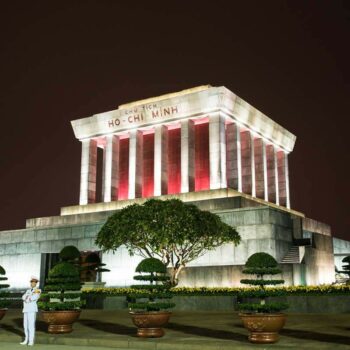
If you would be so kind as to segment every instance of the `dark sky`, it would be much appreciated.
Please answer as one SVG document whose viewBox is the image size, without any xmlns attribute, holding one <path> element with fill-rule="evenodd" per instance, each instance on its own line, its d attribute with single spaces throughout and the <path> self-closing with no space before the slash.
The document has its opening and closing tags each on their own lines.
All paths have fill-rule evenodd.
<svg viewBox="0 0 350 350">
<path fill-rule="evenodd" d="M 80 142 L 75 139 L 70 124 L 71 120 L 114 109 L 123 103 L 204 84 L 223 85 L 296 135 L 297 139 L 294 151 L 290 156 L 291 206 L 310 217 L 331 224 L 334 236 L 350 239 L 349 190 L 349 170 L 350 44 L 350 1 L 211 1 L 207 7 L 203 1 L 84 1 L 9 1 L 0 7 L 0 108 L 1 126 L 0 149 L 0 229 L 24 228 L 26 218 L 59 215 L 59 207 L 78 204 L 80 172 Z"/>
</svg>

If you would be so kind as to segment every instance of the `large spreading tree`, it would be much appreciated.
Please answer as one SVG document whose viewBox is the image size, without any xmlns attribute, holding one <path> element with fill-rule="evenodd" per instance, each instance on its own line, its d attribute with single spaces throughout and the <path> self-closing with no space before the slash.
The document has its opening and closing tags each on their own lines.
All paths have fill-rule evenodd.
<svg viewBox="0 0 350 350">
<path fill-rule="evenodd" d="M 96 244 L 104 251 L 114 251 L 122 246 L 126 247 L 130 255 L 138 255 L 144 258 L 152 257 L 159 258 L 166 266 L 171 268 L 171 285 L 177 285 L 180 271 L 189 263 L 208 251 L 216 248 L 226 243 L 233 243 L 237 245 L 240 241 L 240 236 L 235 229 L 222 221 L 219 216 L 210 212 L 201 210 L 193 204 L 184 203 L 178 199 L 162 200 L 151 199 L 142 204 L 133 204 L 118 211 L 111 216 L 100 230 L 96 239 Z"/>
</svg>

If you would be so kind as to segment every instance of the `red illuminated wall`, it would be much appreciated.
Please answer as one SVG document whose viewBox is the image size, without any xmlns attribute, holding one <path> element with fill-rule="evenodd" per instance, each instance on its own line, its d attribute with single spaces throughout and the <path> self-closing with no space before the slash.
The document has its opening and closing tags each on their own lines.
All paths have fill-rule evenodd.
<svg viewBox="0 0 350 350">
<path fill-rule="evenodd" d="M 129 138 L 125 138 L 120 140 L 120 144 L 119 163 L 119 181 L 118 200 L 127 199 L 128 197 L 128 187 L 129 165 Z"/>
<path fill-rule="evenodd" d="M 210 185 L 209 170 L 209 125 L 210 124 L 206 123 L 195 125 L 195 185 L 195 191 L 197 191 L 209 189 Z"/>
<path fill-rule="evenodd" d="M 181 128 L 174 129 L 168 130 L 168 194 L 173 194 L 180 193 L 181 189 Z"/>
<path fill-rule="evenodd" d="M 154 195 L 154 133 L 150 134 L 144 134 L 143 137 L 143 180 L 142 193 L 142 197 L 150 197 Z"/>
</svg>

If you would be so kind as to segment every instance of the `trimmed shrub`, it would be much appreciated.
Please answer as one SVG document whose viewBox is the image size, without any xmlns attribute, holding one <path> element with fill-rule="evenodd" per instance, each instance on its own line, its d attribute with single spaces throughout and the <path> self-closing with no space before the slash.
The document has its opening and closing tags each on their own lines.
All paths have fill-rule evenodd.
<svg viewBox="0 0 350 350">
<path fill-rule="evenodd" d="M 109 269 L 105 268 L 106 264 L 102 263 L 100 258 L 98 254 L 96 253 L 91 253 L 85 257 L 87 258 L 81 262 L 81 277 L 82 281 L 89 282 L 96 282 L 97 277 L 97 273 L 107 272 L 111 271 Z"/>
<path fill-rule="evenodd" d="M 38 303 L 40 309 L 45 310 L 69 310 L 78 309 L 84 304 L 81 300 L 81 284 L 78 270 L 75 266 L 68 262 L 61 262 L 53 267 L 49 272 L 41 299 Z"/>
<path fill-rule="evenodd" d="M 152 276 L 154 273 L 165 274 L 167 273 L 167 270 L 165 264 L 163 264 L 163 262 L 158 259 L 154 258 L 146 258 L 139 263 L 135 270 L 135 271 L 140 273 L 145 272 L 150 273 Z"/>
<path fill-rule="evenodd" d="M 59 256 L 60 260 L 64 262 L 77 263 L 80 257 L 80 251 L 74 246 L 66 246 L 60 251 Z"/>
<path fill-rule="evenodd" d="M 288 308 L 288 303 L 271 303 L 273 302 L 266 303 L 266 298 L 270 293 L 264 288 L 269 285 L 274 285 L 283 284 L 285 280 L 277 279 L 263 279 L 267 275 L 275 275 L 283 272 L 278 267 L 277 261 L 270 255 L 261 251 L 260 253 L 256 253 L 249 257 L 242 272 L 245 274 L 255 275 L 255 278 L 243 279 L 239 282 L 243 284 L 247 284 L 259 287 L 254 296 L 249 296 L 258 300 L 238 304 L 238 308 L 243 311 L 262 313 L 278 312 Z M 247 298 L 247 293 L 238 293 L 238 299 Z"/>
<path fill-rule="evenodd" d="M 350 295 L 350 285 L 320 285 L 316 286 L 299 286 L 265 287 L 264 291 L 256 287 L 251 288 L 249 287 L 241 288 L 243 287 L 180 287 L 172 288 L 168 291 L 174 296 L 236 296 L 238 295 L 246 297 L 255 297 L 259 296 L 263 293 L 270 297 L 275 296 L 290 296 L 294 295 L 299 296 L 307 296 L 342 295 Z M 126 287 L 105 287 L 103 288 L 95 288 L 83 291 L 83 295 L 119 296 L 124 296 L 137 292 L 134 289 Z"/>
<path fill-rule="evenodd" d="M 134 310 L 158 311 L 168 309 L 173 307 L 176 305 L 167 300 L 173 297 L 169 290 L 169 282 L 170 278 L 167 274 L 166 266 L 159 260 L 154 258 L 148 258 L 141 261 L 136 268 L 136 272 L 141 274 L 134 276 L 134 279 L 140 281 L 146 281 L 150 284 L 139 284 L 130 286 L 137 292 L 128 294 L 127 299 L 129 300 L 128 307 Z"/>
<path fill-rule="evenodd" d="M 7 281 L 9 279 L 5 276 L 6 274 L 6 273 L 5 269 L 1 266 L 0 267 L 0 309 L 6 308 L 8 307 L 10 303 L 8 299 L 10 293 L 5 289 L 9 288 L 9 284 L 5 283 L 3 283 L 3 281 Z"/>
<path fill-rule="evenodd" d="M 347 274 L 349 279 L 350 279 L 350 256 L 346 256 L 346 257 L 342 259 L 342 262 L 347 264 L 343 265 L 342 264 L 343 271 L 341 271 L 342 273 Z M 348 282 L 350 282 L 349 280 Z"/>
</svg>

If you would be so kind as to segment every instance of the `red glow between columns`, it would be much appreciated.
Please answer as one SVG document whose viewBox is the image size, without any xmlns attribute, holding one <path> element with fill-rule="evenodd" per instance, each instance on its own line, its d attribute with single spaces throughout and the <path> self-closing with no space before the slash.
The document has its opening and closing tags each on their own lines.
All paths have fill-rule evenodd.
<svg viewBox="0 0 350 350">
<path fill-rule="evenodd" d="M 169 129 L 168 132 L 168 194 L 173 194 L 180 193 L 181 189 L 181 131 L 180 127 L 175 129 Z"/>
<path fill-rule="evenodd" d="M 209 189 L 210 185 L 209 170 L 209 123 L 205 123 L 201 124 L 195 125 L 195 191 L 205 190 Z"/>
<path fill-rule="evenodd" d="M 120 139 L 120 143 L 119 148 L 120 146 L 119 161 L 119 177 L 118 196 L 118 200 L 128 199 L 128 188 L 129 166 L 129 138 L 123 138 L 125 139 Z"/>
<path fill-rule="evenodd" d="M 143 134 L 143 177 L 142 196 L 143 198 L 154 196 L 154 133 Z"/>
</svg>

